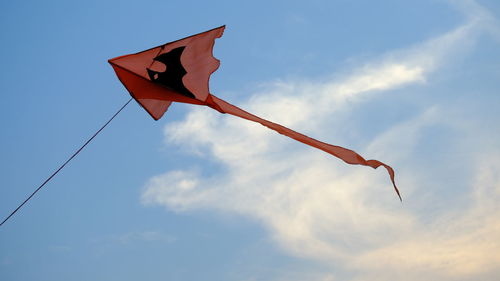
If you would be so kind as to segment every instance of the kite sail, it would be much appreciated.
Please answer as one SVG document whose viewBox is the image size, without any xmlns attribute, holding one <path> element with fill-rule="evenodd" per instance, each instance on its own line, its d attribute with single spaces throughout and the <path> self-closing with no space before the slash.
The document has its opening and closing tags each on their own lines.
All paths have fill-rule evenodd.
<svg viewBox="0 0 500 281">
<path fill-rule="evenodd" d="M 109 60 L 119 79 L 134 99 L 156 120 L 161 118 L 173 101 L 177 102 L 201 105 L 210 107 L 222 113 L 229 114 L 255 122 L 259 123 L 281 134 L 326 152 L 340 159 L 349 164 L 362 165 L 374 168 L 382 166 L 387 170 L 397 195 L 402 199 L 395 183 L 394 170 L 389 166 L 377 160 L 365 160 L 362 156 L 351 150 L 319 141 L 280 125 L 251 114 L 211 94 L 209 90 L 209 77 L 220 66 L 220 61 L 213 57 L 212 51 L 216 38 L 220 38 L 224 31 L 225 25 L 217 28 L 133 54 L 117 57 Z"/>
</svg>

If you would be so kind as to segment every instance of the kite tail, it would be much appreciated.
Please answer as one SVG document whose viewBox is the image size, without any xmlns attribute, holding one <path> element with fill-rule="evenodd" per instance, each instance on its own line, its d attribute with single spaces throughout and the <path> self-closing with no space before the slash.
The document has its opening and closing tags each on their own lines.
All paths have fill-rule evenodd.
<svg viewBox="0 0 500 281">
<path fill-rule="evenodd" d="M 326 152 L 336 157 L 349 164 L 356 165 L 362 165 L 371 167 L 375 169 L 382 165 L 386 169 L 389 175 L 396 193 L 402 202 L 402 199 L 399 191 L 395 183 L 394 174 L 395 176 L 394 170 L 389 166 L 377 160 L 366 160 L 354 151 L 338 146 L 328 144 L 302 134 L 283 126 L 261 118 L 243 110 L 213 95 L 209 94 L 209 95 L 206 101 L 206 105 L 220 112 L 229 114 L 259 123 L 281 134 L 289 137 L 305 144 L 309 145 Z"/>
</svg>

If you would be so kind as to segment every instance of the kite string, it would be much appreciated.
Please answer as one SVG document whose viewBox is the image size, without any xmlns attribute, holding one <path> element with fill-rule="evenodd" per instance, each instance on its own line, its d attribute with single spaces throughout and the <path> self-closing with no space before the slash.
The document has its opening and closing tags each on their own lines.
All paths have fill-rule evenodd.
<svg viewBox="0 0 500 281">
<path fill-rule="evenodd" d="M 28 197 L 13 211 L 0 223 L 0 227 L 21 208 L 25 204 L 45 185 L 57 174 L 75 157 L 109 124 L 132 100 L 134 98 L 130 98 L 104 125 L 98 130 L 72 155 L 54 172 Z"/>
</svg>

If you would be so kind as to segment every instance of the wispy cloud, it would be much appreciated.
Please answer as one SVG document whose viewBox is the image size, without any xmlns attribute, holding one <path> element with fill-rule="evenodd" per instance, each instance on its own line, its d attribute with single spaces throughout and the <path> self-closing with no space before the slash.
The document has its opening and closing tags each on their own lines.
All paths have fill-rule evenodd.
<svg viewBox="0 0 500 281">
<path fill-rule="evenodd" d="M 165 128 L 167 141 L 207 155 L 223 167 L 224 171 L 210 177 L 200 175 L 195 171 L 171 171 L 153 178 L 146 184 L 142 197 L 143 203 L 162 205 L 176 211 L 207 209 L 244 215 L 259 221 L 284 250 L 295 256 L 316 260 L 325 265 L 334 264 L 350 272 L 356 272 L 355 280 L 421 280 L 422 276 L 439 276 L 443 280 L 471 280 L 500 273 L 500 208 L 497 203 L 500 198 L 500 152 L 489 142 L 479 143 L 469 135 L 484 135 L 498 139 L 499 135 L 469 124 L 481 121 L 481 116 L 458 118 L 453 114 L 457 107 L 436 101 L 434 106 L 419 109 L 419 114 L 404 120 L 396 120 L 372 139 L 353 139 L 366 144 L 364 155 L 397 164 L 401 188 L 410 202 L 401 206 L 390 189 L 385 174 L 361 167 L 346 166 L 325 154 L 294 143 L 255 124 L 229 117 L 223 117 L 202 108 L 193 109 L 184 119 Z M 473 1 L 454 2 L 466 14 L 467 22 L 450 32 L 403 50 L 396 50 L 358 67 L 340 77 L 323 81 L 285 81 L 271 82 L 241 106 L 262 116 L 325 140 L 336 140 L 335 144 L 343 144 L 342 131 L 355 126 L 345 118 L 359 115 L 360 108 L 379 93 L 427 83 L 428 77 L 464 55 L 475 46 L 481 35 L 497 30 L 496 20 Z M 465 187 L 457 206 L 433 209 L 435 201 L 415 200 L 416 196 L 435 197 L 444 190 L 455 190 L 454 181 L 459 181 Z M 442 157 L 447 167 L 432 166 L 430 156 L 418 150 L 437 136 L 453 143 Z M 316 279 L 333 280 L 332 274 L 326 273 Z M 439 128 L 438 133 L 431 135 L 428 128 Z M 457 140 L 453 134 L 464 136 Z M 426 167 L 420 167 L 420 163 L 428 163 Z"/>
</svg>

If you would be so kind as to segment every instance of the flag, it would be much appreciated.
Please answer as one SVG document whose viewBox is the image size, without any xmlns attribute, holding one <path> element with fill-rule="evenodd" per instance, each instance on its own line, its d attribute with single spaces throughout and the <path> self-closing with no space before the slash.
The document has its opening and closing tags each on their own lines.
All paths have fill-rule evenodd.
<svg viewBox="0 0 500 281">
<path fill-rule="evenodd" d="M 215 40 L 223 35 L 225 25 L 217 28 L 133 54 L 117 57 L 109 60 L 119 79 L 135 100 L 156 120 L 161 118 L 172 102 L 188 103 L 207 106 L 225 114 L 229 114 L 258 123 L 281 134 L 326 152 L 340 159 L 349 164 L 369 166 L 373 168 L 384 167 L 387 171 L 397 195 L 401 199 L 399 191 L 395 183 L 394 170 L 389 166 L 377 160 L 367 160 L 352 150 L 338 146 L 333 145 L 314 139 L 283 126 L 261 118 L 243 110 L 211 94 L 209 90 L 209 83 L 210 75 L 220 66 L 220 61 L 213 57 L 212 52 Z"/>
</svg>

